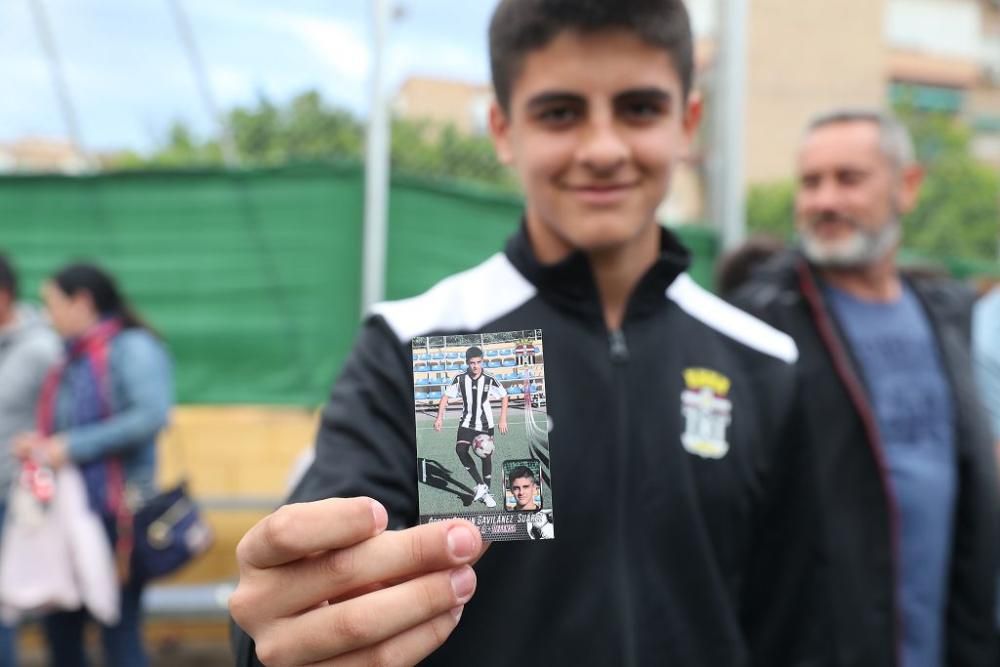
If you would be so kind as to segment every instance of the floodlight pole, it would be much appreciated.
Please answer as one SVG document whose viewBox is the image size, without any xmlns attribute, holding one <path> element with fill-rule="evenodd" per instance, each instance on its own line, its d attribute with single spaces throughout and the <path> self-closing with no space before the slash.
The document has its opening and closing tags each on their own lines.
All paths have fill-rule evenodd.
<svg viewBox="0 0 1000 667">
<path fill-rule="evenodd" d="M 49 69 L 61 111 L 71 142 L 82 157 L 87 170 L 94 170 L 96 166 L 91 156 L 84 146 L 77 115 L 63 70 L 61 61 L 57 47 L 42 0 L 29 0 L 28 4 L 34 19 L 36 31 L 49 63 Z"/>
<path fill-rule="evenodd" d="M 717 60 L 715 70 L 715 108 L 713 114 L 715 144 L 712 148 L 712 197 L 711 206 L 714 222 L 718 227 L 722 249 L 728 250 L 742 243 L 746 234 L 744 168 L 745 150 L 744 143 L 746 83 L 748 0 L 718 0 Z"/>
<path fill-rule="evenodd" d="M 390 23 L 390 0 L 371 0 L 372 44 L 369 109 L 366 139 L 365 196 L 362 292 L 361 298 L 362 318 L 367 314 L 372 305 L 385 298 L 388 193 L 389 187 L 389 150 L 390 130 L 388 109 L 384 89 L 384 54 L 387 30 Z"/>
<path fill-rule="evenodd" d="M 228 123 L 216 102 L 205 66 L 189 20 L 180 0 L 167 0 L 198 88 L 199 94 L 208 113 L 217 126 L 220 137 L 220 145 L 224 163 L 230 169 L 238 168 L 241 163 L 239 152 Z"/>
</svg>

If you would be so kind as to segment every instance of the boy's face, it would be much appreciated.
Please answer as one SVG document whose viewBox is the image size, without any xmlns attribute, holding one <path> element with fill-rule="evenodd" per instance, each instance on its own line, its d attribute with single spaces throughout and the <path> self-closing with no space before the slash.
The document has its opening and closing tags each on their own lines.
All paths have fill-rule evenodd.
<svg viewBox="0 0 1000 667">
<path fill-rule="evenodd" d="M 536 509 L 534 502 L 534 498 L 537 492 L 537 486 L 532 478 L 528 477 L 522 477 L 514 480 L 511 486 L 511 490 L 516 502 L 517 509 Z"/>
<path fill-rule="evenodd" d="M 637 240 L 655 224 L 655 212 L 667 193 L 672 165 L 685 154 L 700 117 L 700 103 L 693 98 L 684 104 L 680 78 L 667 51 L 647 44 L 626 30 L 611 30 L 594 33 L 563 32 L 544 48 L 528 53 L 512 86 L 509 113 L 495 105 L 491 111 L 491 129 L 499 158 L 517 171 L 526 195 L 528 229 L 540 260 L 555 261 L 575 249 L 588 252 L 617 249 Z"/>
</svg>

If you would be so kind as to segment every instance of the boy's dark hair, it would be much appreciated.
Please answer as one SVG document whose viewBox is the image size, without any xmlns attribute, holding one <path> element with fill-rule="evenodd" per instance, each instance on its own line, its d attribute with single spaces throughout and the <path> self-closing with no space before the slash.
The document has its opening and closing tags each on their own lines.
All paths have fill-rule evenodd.
<svg viewBox="0 0 1000 667">
<path fill-rule="evenodd" d="M 504 111 L 508 111 L 513 83 L 519 75 L 525 55 L 544 47 L 563 31 L 574 30 L 586 33 L 618 28 L 633 32 L 645 42 L 668 51 L 681 79 L 683 94 L 686 98 L 692 86 L 694 63 L 692 38 L 688 13 L 683 0 L 502 0 L 493 15 L 489 30 L 490 55 L 493 84 L 498 103 Z"/>
<path fill-rule="evenodd" d="M 472 358 L 478 357 L 483 358 L 483 352 L 481 348 L 477 346 L 471 346 L 466 351 L 466 360 L 467 364 Z"/>
<path fill-rule="evenodd" d="M 515 480 L 522 478 L 530 478 L 533 484 L 537 484 L 535 473 L 531 469 L 526 466 L 521 465 L 513 469 L 508 476 L 508 487 L 512 488 Z"/>
<path fill-rule="evenodd" d="M 0 252 L 0 290 L 5 291 L 14 299 L 17 299 L 19 295 L 19 288 L 17 275 L 8 257 L 4 254 Z"/>
</svg>

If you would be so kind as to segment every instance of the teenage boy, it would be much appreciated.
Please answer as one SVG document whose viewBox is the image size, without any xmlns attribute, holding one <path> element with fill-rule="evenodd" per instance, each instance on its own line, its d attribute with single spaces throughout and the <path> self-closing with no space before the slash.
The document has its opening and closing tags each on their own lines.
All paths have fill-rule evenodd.
<svg viewBox="0 0 1000 667">
<path fill-rule="evenodd" d="M 685 273 L 690 255 L 654 219 L 675 167 L 695 133 L 702 107 L 690 94 L 693 65 L 690 27 L 683 0 L 501 0 L 490 25 L 490 46 L 496 102 L 490 113 L 497 155 L 519 175 L 527 202 L 523 224 L 502 253 L 410 300 L 379 305 L 367 322 L 324 411 L 313 465 L 287 505 L 250 530 L 237 549 L 242 578 L 229 604 L 236 623 L 237 664 L 277 664 L 396 664 L 507 665 L 522 661 L 526 645 L 539 665 L 663 664 L 704 667 L 796 664 L 810 618 L 801 596 L 811 592 L 808 528 L 814 521 L 799 458 L 806 453 L 793 427 L 795 345 L 790 338 L 701 290 Z M 410 341 L 416 335 L 535 329 L 546 332 L 546 386 L 560 518 L 559 537 L 536 544 L 503 544 L 485 552 L 476 528 L 463 519 L 412 527 L 418 520 Z M 514 626 L 503 622 L 512 591 L 531 590 L 527 616 Z M 482 285 L 506 286 L 483 299 Z"/>
</svg>

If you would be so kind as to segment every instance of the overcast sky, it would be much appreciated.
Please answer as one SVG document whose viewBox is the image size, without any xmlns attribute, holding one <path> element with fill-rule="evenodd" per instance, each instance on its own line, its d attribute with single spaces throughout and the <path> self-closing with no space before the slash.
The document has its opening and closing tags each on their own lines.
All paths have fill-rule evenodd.
<svg viewBox="0 0 1000 667">
<path fill-rule="evenodd" d="M 0 143 L 25 136 L 67 138 L 49 70 L 29 5 L 40 1 L 47 12 L 78 118 L 84 143 L 91 151 L 121 148 L 147 149 L 160 140 L 173 119 L 182 119 L 203 133 L 210 130 L 209 116 L 202 103 L 167 0 L 12 0 L 0 3 Z M 328 100 L 363 115 L 366 108 L 370 31 L 368 0 L 181 0 L 191 23 L 216 96 L 222 108 L 252 103 L 261 92 L 279 103 L 310 87 L 319 89 Z M 488 82 L 485 29 L 496 0 L 407 0 L 405 15 L 393 24 L 387 66 L 390 94 L 409 74 L 445 76 L 475 82 Z"/>
</svg>

